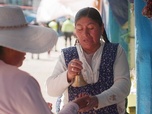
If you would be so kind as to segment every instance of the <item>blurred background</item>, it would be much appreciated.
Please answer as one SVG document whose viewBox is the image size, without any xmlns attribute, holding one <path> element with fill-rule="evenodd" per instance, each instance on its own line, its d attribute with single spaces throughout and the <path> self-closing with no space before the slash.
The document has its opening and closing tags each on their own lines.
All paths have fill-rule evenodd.
<svg viewBox="0 0 152 114">
<path fill-rule="evenodd" d="M 55 114 L 55 106 L 56 98 L 51 97 L 47 95 L 45 88 L 45 82 L 46 80 L 51 74 L 55 65 L 59 55 L 60 55 L 61 49 L 69 46 L 74 45 L 76 36 L 75 38 L 74 32 L 71 38 L 72 38 L 71 42 L 69 41 L 66 42 L 64 39 L 64 35 L 61 29 L 64 21 L 68 18 L 70 18 L 71 22 L 74 23 L 74 17 L 76 12 L 80 9 L 88 6 L 97 8 L 101 14 L 107 33 L 108 37 L 111 42 L 117 42 L 121 44 L 125 50 L 127 55 L 130 67 L 130 71 L 132 83 L 131 91 L 129 96 L 128 97 L 128 112 L 131 114 L 135 114 L 136 102 L 136 90 L 135 57 L 135 35 L 134 31 L 135 27 L 134 22 L 134 0 L 0 0 L 0 6 L 7 5 L 19 5 L 23 10 L 26 19 L 29 24 L 33 24 L 39 26 L 49 27 L 55 30 L 58 34 L 59 38 L 57 43 L 52 50 L 46 53 L 41 54 L 37 55 L 29 53 L 28 54 L 23 66 L 20 68 L 26 71 L 31 73 L 38 81 L 40 84 L 44 98 L 47 102 L 52 102 L 53 104 L 53 111 Z M 56 24 L 51 24 L 52 20 L 56 22 Z"/>
</svg>

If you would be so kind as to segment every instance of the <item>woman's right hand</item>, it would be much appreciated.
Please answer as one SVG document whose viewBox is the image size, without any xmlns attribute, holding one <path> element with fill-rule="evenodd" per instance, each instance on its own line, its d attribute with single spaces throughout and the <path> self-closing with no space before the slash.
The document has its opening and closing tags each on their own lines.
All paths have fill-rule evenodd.
<svg viewBox="0 0 152 114">
<path fill-rule="evenodd" d="M 68 65 L 68 71 L 67 76 L 68 82 L 70 82 L 74 79 L 76 75 L 80 74 L 81 70 L 83 69 L 82 64 L 82 62 L 81 61 L 77 59 L 74 59 L 70 61 Z"/>
</svg>

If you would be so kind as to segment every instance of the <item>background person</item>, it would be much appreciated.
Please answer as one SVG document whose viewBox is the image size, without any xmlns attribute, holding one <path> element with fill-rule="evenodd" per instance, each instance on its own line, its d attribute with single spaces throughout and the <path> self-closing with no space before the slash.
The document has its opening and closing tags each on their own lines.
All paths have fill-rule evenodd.
<svg viewBox="0 0 152 114">
<path fill-rule="evenodd" d="M 48 27 L 51 28 L 58 33 L 58 22 L 57 24 L 56 20 L 53 20 L 48 23 Z M 55 51 L 57 51 L 57 48 L 55 43 Z M 50 54 L 50 49 L 48 52 L 49 56 Z"/>
<path fill-rule="evenodd" d="M 37 81 L 28 73 L 23 71 L 18 68 L 22 65 L 25 58 L 26 52 L 35 53 L 42 53 L 47 51 L 52 48 L 57 41 L 57 36 L 56 32 L 49 28 L 41 27 L 40 26 L 28 25 L 26 21 L 23 13 L 20 7 L 14 6 L 4 6 L 0 8 L 0 63 L 0 91 L 1 95 L 0 100 L 0 114 L 52 114 L 51 109 L 49 109 L 49 107 L 51 108 L 51 105 L 46 103 L 41 93 L 40 87 Z M 59 114 L 77 114 L 77 111 L 82 108 L 86 106 L 89 99 L 89 97 L 88 96 L 84 96 L 71 102 L 67 104 Z"/>
<path fill-rule="evenodd" d="M 61 29 L 61 30 L 63 33 L 65 40 L 65 47 L 67 47 L 67 42 L 69 38 L 70 47 L 71 45 L 72 47 L 72 41 L 71 43 L 73 33 L 74 31 L 74 23 L 69 19 L 71 18 L 67 18 L 63 23 Z"/>
<path fill-rule="evenodd" d="M 130 88 L 131 84 L 130 77 L 129 67 L 125 52 L 121 45 L 116 43 L 110 43 L 108 40 L 100 14 L 95 8 L 88 7 L 81 9 L 77 12 L 75 18 L 75 32 L 77 37 L 77 41 L 76 46 L 71 47 L 63 49 L 58 61 L 51 76 L 47 80 L 47 90 L 49 95 L 55 97 L 60 96 L 64 93 L 63 99 L 63 103 L 65 104 L 74 99 L 81 93 L 86 93 L 92 96 L 88 103 L 87 107 L 81 110 L 85 114 L 125 114 L 126 109 L 125 104 L 126 100 L 125 100 L 130 92 Z M 73 87 L 72 85 L 74 81 L 76 75 L 81 73 L 87 85 L 79 87 Z"/>
</svg>

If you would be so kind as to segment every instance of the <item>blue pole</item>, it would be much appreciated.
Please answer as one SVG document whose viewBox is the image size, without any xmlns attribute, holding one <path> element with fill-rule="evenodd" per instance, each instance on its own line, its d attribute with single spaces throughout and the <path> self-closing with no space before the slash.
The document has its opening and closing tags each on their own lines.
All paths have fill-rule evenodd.
<svg viewBox="0 0 152 114">
<path fill-rule="evenodd" d="M 136 64 L 137 90 L 137 108 L 136 113 L 139 114 L 152 114 L 152 21 L 146 17 L 142 15 L 142 11 L 144 7 L 147 4 L 143 1 L 145 0 L 134 0 L 135 12 L 135 38 L 136 56 Z"/>
</svg>

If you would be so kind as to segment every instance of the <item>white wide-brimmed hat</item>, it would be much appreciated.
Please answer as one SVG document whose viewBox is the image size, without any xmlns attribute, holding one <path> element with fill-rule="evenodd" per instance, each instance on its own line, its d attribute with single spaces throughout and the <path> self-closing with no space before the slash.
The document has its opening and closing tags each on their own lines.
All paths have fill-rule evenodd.
<svg viewBox="0 0 152 114">
<path fill-rule="evenodd" d="M 47 51 L 53 48 L 54 45 L 56 44 L 58 37 L 56 32 L 50 28 L 40 26 L 32 25 L 28 24 L 25 19 L 25 17 L 23 13 L 21 8 L 18 6 L 14 6 L 10 5 L 8 6 L 4 6 L 0 7 L 0 46 L 1 46 L 13 49 L 19 51 L 23 52 L 38 53 L 42 53 Z"/>
</svg>

